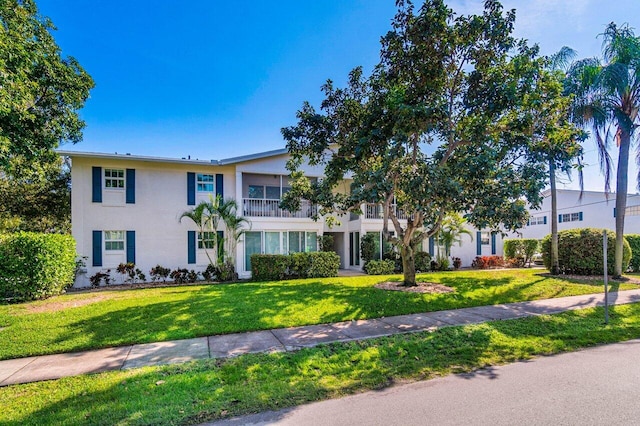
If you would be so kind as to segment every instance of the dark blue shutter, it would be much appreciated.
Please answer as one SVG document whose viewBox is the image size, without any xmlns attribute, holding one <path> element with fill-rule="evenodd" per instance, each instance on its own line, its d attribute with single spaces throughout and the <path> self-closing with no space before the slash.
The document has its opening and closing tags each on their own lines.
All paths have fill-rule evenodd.
<svg viewBox="0 0 640 426">
<path fill-rule="evenodd" d="M 495 233 L 491 233 L 491 253 L 492 255 L 496 255 L 496 235 Z"/>
<path fill-rule="evenodd" d="M 195 198 L 196 200 L 195 194 L 196 188 L 195 177 L 195 173 L 191 172 L 187 172 L 187 205 L 195 205 Z"/>
<path fill-rule="evenodd" d="M 482 234 L 479 230 L 477 233 L 477 255 L 480 256 L 482 255 Z"/>
<path fill-rule="evenodd" d="M 126 204 L 135 204 L 135 169 L 126 169 Z"/>
<path fill-rule="evenodd" d="M 194 231 L 188 231 L 188 264 L 195 264 L 196 262 L 196 232 Z"/>
<path fill-rule="evenodd" d="M 92 266 L 96 266 L 101 267 L 102 265 L 102 231 L 93 230 L 92 233 L 93 237 L 92 238 Z"/>
<path fill-rule="evenodd" d="M 616 218 L 616 209 L 614 206 L 613 211 L 613 217 Z"/>
<path fill-rule="evenodd" d="M 102 201 L 102 167 L 92 167 L 92 202 L 101 203 Z"/>
<path fill-rule="evenodd" d="M 562 223 L 562 215 L 560 215 L 562 214 L 558 215 L 558 222 L 561 223 Z"/>
<path fill-rule="evenodd" d="M 433 257 L 435 253 L 435 241 L 433 236 L 429 238 L 429 244 L 428 248 L 429 254 Z"/>
<path fill-rule="evenodd" d="M 135 241 L 135 231 L 126 231 L 126 263 L 136 263 L 135 252 L 136 254 Z"/>
<path fill-rule="evenodd" d="M 579 212 L 579 221 L 583 221 L 583 212 Z"/>
<path fill-rule="evenodd" d="M 543 218 L 543 224 L 545 224 L 546 226 L 547 222 L 547 217 L 546 214 Z"/>
<path fill-rule="evenodd" d="M 216 191 L 216 195 L 219 195 L 222 200 L 224 197 L 224 192 L 223 185 L 224 183 L 223 174 L 216 174 L 216 185 L 215 189 Z"/>
<path fill-rule="evenodd" d="M 224 259 L 224 232 L 222 231 L 217 231 L 217 238 L 218 254 L 218 258 L 222 260 Z"/>
<path fill-rule="evenodd" d="M 358 266 L 360 265 L 360 232 L 355 232 L 355 244 L 356 248 L 355 265 Z"/>
<path fill-rule="evenodd" d="M 352 232 L 350 233 L 349 234 L 349 265 L 354 265 L 354 252 L 355 248 L 354 243 L 354 233 Z"/>
</svg>

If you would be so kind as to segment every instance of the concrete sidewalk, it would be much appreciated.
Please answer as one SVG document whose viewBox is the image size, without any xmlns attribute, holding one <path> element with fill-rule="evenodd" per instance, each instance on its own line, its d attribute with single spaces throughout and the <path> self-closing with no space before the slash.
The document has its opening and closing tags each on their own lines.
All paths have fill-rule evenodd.
<svg viewBox="0 0 640 426">
<path fill-rule="evenodd" d="M 82 352 L 50 355 L 0 361 L 0 386 L 54 379 L 84 374 L 165 364 L 181 363 L 200 359 L 229 357 L 250 353 L 284 351 L 291 351 L 326 343 L 366 339 L 397 334 L 433 330 L 442 327 L 511 319 L 600 306 L 604 304 L 604 294 L 592 294 L 551 299 L 414 314 L 366 320 L 358 320 L 327 324 L 278 329 L 135 345 Z M 614 305 L 640 302 L 640 289 L 609 293 L 609 304 Z"/>
</svg>

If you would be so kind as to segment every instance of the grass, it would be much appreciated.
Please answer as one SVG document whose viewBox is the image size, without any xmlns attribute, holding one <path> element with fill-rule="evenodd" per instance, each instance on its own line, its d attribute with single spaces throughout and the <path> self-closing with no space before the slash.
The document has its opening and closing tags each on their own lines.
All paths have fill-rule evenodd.
<svg viewBox="0 0 640 426">
<path fill-rule="evenodd" d="M 219 285 L 190 286 L 69 294 L 42 301 L 15 305 L 0 305 L 0 359 L 83 350 L 114 346 L 197 337 L 201 336 L 387 316 L 594 293 L 602 291 L 602 282 L 586 283 L 540 275 L 541 270 L 505 270 L 501 271 L 464 271 L 420 275 L 419 280 L 441 283 L 454 288 L 455 292 L 447 294 L 420 294 L 380 290 L 373 287 L 379 281 L 400 280 L 400 276 L 366 276 Z M 631 284 L 614 284 L 610 290 L 638 288 Z"/>
<path fill-rule="evenodd" d="M 0 415 L 0 423 L 8 425 L 79 424 L 194 424 L 209 420 L 292 406 L 307 402 L 336 397 L 366 390 L 383 388 L 397 382 L 428 379 L 453 373 L 472 372 L 480 368 L 487 368 L 478 374 L 498 374 L 487 367 L 543 355 L 575 350 L 595 345 L 640 337 L 640 304 L 612 307 L 610 325 L 603 325 L 603 312 L 601 308 L 567 312 L 561 314 L 440 329 L 436 331 L 374 339 L 360 342 L 339 343 L 287 353 L 247 355 L 232 359 L 199 361 L 180 365 L 155 367 L 67 378 L 59 380 L 0 388 L 0 400 L 4 402 Z"/>
</svg>

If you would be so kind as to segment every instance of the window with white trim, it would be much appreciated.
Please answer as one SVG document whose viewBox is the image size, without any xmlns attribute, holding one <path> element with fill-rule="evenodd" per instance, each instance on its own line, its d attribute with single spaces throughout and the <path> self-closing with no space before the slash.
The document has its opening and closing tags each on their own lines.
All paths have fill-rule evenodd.
<svg viewBox="0 0 640 426">
<path fill-rule="evenodd" d="M 108 169 L 104 168 L 104 182 L 105 188 L 112 189 L 125 189 L 125 173 L 124 169 Z"/>
<path fill-rule="evenodd" d="M 581 219 L 581 212 L 577 212 L 575 213 L 571 213 L 561 214 L 561 221 L 559 221 L 563 223 L 565 222 L 580 221 Z"/>
<path fill-rule="evenodd" d="M 217 238 L 217 232 L 204 231 L 206 232 L 198 232 L 197 235 L 198 240 L 197 241 L 197 245 L 198 249 L 213 249 L 215 246 L 215 238 Z"/>
<path fill-rule="evenodd" d="M 546 222 L 546 217 L 544 216 L 534 216 L 529 218 L 529 224 L 530 226 L 537 225 L 544 225 Z"/>
<path fill-rule="evenodd" d="M 104 231 L 105 251 L 124 251 L 125 245 L 125 231 Z"/>
<path fill-rule="evenodd" d="M 490 245 L 491 243 L 491 233 L 489 232 L 481 232 L 481 245 Z"/>
<path fill-rule="evenodd" d="M 196 186 L 198 192 L 214 192 L 214 174 L 206 174 L 198 173 L 196 176 Z"/>
</svg>

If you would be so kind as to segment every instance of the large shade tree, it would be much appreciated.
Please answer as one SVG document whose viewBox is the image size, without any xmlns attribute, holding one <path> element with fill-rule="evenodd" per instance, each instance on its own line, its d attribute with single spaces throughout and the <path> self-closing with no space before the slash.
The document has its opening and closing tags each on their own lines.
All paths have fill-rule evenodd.
<svg viewBox="0 0 640 426">
<path fill-rule="evenodd" d="M 631 144 L 637 133 L 636 129 L 639 123 L 638 112 L 640 105 L 640 40 L 628 25 L 619 26 L 610 22 L 603 34 L 603 60 L 594 58 L 577 61 L 570 69 L 567 81 L 567 90 L 575 96 L 575 119 L 592 128 L 597 144 L 602 168 L 605 178 L 605 191 L 609 193 L 612 168 L 611 149 L 617 150 L 618 158 L 616 174 L 616 234 L 614 275 L 619 277 L 622 273 L 624 226 L 628 186 L 628 167 Z"/>
<path fill-rule="evenodd" d="M 94 84 L 92 79 L 73 57 L 64 57 L 52 34 L 55 27 L 49 19 L 40 16 L 34 0 L 1 0 L 0 5 L 0 170 L 16 174 L 15 166 L 26 162 L 55 161 L 53 149 L 65 142 L 77 142 L 81 140 L 84 123 L 77 113 L 84 105 Z"/>
<path fill-rule="evenodd" d="M 498 1 L 487 1 L 482 15 L 458 16 L 440 0 L 428 0 L 418 10 L 409 2 L 401 1 L 390 32 L 382 38 L 381 61 L 367 78 L 359 67 L 352 71 L 346 89 L 335 88 L 330 80 L 323 87 L 325 98 L 318 112 L 307 102 L 298 113 L 298 123 L 282 131 L 291 155 L 289 166 L 295 183 L 282 204 L 294 210 L 302 197 L 321 205 L 320 213 L 358 210 L 361 203 L 378 203 L 383 205 L 383 233 L 396 246 L 402 256 L 405 285 L 416 285 L 414 254 L 424 239 L 436 235 L 446 214 L 460 212 L 477 228 L 514 230 L 523 225 L 527 217 L 523 197 L 536 207 L 546 178 L 545 167 L 540 167 L 540 156 L 531 151 L 528 130 L 531 119 L 521 107 L 521 99 L 532 90 L 540 67 L 536 51 L 511 38 L 515 11 L 504 12 Z M 325 179 L 314 183 L 305 178 L 300 169 L 303 161 L 325 166 Z M 337 191 L 344 179 L 352 181 L 348 195 Z M 389 221 L 394 229 L 393 236 L 388 228 Z"/>
</svg>

